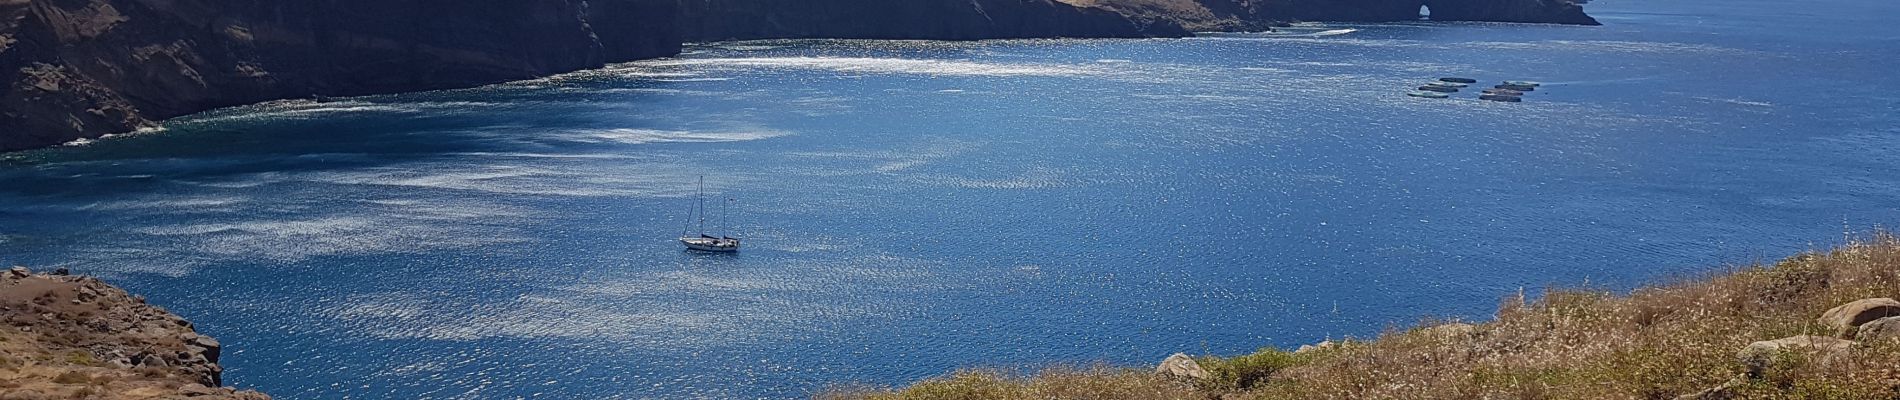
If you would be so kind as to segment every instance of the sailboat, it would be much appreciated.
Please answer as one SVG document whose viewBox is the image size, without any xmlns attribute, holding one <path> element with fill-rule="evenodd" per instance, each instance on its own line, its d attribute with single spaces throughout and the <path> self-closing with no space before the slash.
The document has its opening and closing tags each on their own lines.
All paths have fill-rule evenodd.
<svg viewBox="0 0 1900 400">
<path fill-rule="evenodd" d="M 691 226 L 683 230 L 679 241 L 689 250 L 709 252 L 737 252 L 741 245 L 741 239 L 729 236 L 725 230 L 729 229 L 727 211 L 733 199 L 727 198 L 722 206 L 721 236 L 713 236 L 706 234 L 705 228 L 706 214 L 704 184 L 703 175 L 699 180 L 699 192 L 697 200 L 692 212 L 689 216 L 689 225 L 691 217 L 697 217 L 699 231 L 697 235 L 689 235 Z"/>
</svg>

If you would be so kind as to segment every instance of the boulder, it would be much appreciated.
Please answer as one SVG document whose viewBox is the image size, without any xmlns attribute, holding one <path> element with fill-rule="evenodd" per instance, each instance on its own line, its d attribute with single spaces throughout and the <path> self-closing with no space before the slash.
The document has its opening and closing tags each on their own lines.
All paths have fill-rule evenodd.
<svg viewBox="0 0 1900 400">
<path fill-rule="evenodd" d="M 1157 368 L 1156 372 L 1165 376 L 1180 379 L 1191 379 L 1195 380 L 1204 379 L 1208 376 L 1208 372 L 1189 356 L 1183 353 L 1176 353 L 1166 358 Z"/>
<path fill-rule="evenodd" d="M 187 344 L 188 348 L 192 348 L 200 351 L 207 360 L 212 363 L 218 362 L 221 350 L 221 343 L 215 339 L 208 336 L 192 333 L 194 334 L 188 334 L 181 338 Z"/>
<path fill-rule="evenodd" d="M 15 266 L 10 269 L 7 273 L 9 277 L 17 279 L 24 278 L 31 275 L 31 271 L 27 268 L 23 266 Z"/>
<path fill-rule="evenodd" d="M 1887 317 L 1900 316 L 1900 302 L 1890 298 L 1868 298 L 1854 301 L 1826 311 L 1819 319 L 1821 323 L 1836 330 L 1836 335 L 1843 338 L 1853 339 L 1859 326 L 1868 322 Z"/>
<path fill-rule="evenodd" d="M 212 396 L 224 394 L 222 390 L 195 383 L 185 385 L 178 390 L 186 397 L 193 397 Z"/>
<path fill-rule="evenodd" d="M 1766 341 L 1759 341 L 1750 344 L 1738 353 L 1737 357 L 1747 368 L 1749 377 L 1758 377 L 1782 355 L 1792 352 L 1809 353 L 1826 360 L 1849 351 L 1857 343 L 1853 341 L 1823 336 L 1798 335 L 1790 337 Z"/>
<path fill-rule="evenodd" d="M 138 364 L 138 365 L 151 367 L 164 368 L 170 368 L 170 363 L 165 360 L 165 359 L 154 354 L 147 354 L 136 359 Z"/>
<path fill-rule="evenodd" d="M 1328 340 L 1310 345 L 1303 345 L 1294 351 L 1295 354 L 1306 353 L 1306 352 L 1323 350 L 1333 348 L 1339 345 L 1335 342 Z"/>
<path fill-rule="evenodd" d="M 1868 342 L 1900 339 L 1900 317 L 1886 317 L 1860 325 L 1855 336 L 1859 341 Z"/>
</svg>

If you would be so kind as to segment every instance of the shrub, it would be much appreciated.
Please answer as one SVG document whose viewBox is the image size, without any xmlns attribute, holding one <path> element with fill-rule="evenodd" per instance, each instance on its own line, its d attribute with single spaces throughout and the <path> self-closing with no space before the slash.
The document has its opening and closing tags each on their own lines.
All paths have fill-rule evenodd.
<svg viewBox="0 0 1900 400">
<path fill-rule="evenodd" d="M 82 350 L 74 350 L 69 352 L 66 358 L 67 362 L 75 365 L 88 366 L 98 366 L 99 363 L 94 358 L 90 352 Z"/>
<path fill-rule="evenodd" d="M 1196 360 L 1210 374 L 1207 378 L 1198 383 L 1203 389 L 1215 391 L 1235 391 L 1249 389 L 1265 381 L 1275 373 L 1284 369 L 1302 364 L 1311 358 L 1316 352 L 1297 354 L 1273 348 L 1263 348 L 1255 353 L 1231 358 L 1203 357 Z"/>
<path fill-rule="evenodd" d="M 79 371 L 67 371 L 56 376 L 53 380 L 54 383 L 63 384 L 83 384 L 91 382 L 91 377 L 84 373 Z"/>
</svg>

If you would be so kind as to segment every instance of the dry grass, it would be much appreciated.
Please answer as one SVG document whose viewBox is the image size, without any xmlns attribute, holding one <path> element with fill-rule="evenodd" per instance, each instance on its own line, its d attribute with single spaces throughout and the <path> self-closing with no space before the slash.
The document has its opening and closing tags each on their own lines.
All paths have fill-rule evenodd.
<svg viewBox="0 0 1900 400">
<path fill-rule="evenodd" d="M 1871 297 L 1900 297 L 1900 240 L 1884 232 L 1867 241 L 1824 252 L 1802 254 L 1769 266 L 1750 266 L 1716 276 L 1639 289 L 1624 297 L 1593 289 L 1555 290 L 1530 303 L 1514 295 L 1504 301 L 1494 320 L 1466 333 L 1447 334 L 1418 329 L 1389 332 L 1374 340 L 1352 342 L 1326 350 L 1297 354 L 1271 349 L 1241 357 L 1200 359 L 1214 376 L 1194 385 L 1192 393 L 1170 392 L 1165 396 L 1141 394 L 1140 387 L 1181 388 L 1144 371 L 1104 369 L 1013 379 L 990 372 L 962 372 L 897 391 L 838 391 L 820 397 L 831 399 L 1123 399 L 1237 397 L 1259 399 L 1667 399 L 1720 385 L 1743 373 L 1735 354 L 1748 343 L 1802 334 L 1831 335 L 1815 319 L 1827 309 L 1854 300 Z M 1821 360 L 1793 354 L 1757 379 L 1732 390 L 1737 399 L 1900 399 L 1900 341 L 1863 343 L 1847 356 Z M 1021 388 L 1080 386 L 1040 392 Z"/>
<path fill-rule="evenodd" d="M 841 388 L 816 397 L 827 400 L 864 399 L 869 400 L 921 399 L 940 400 L 1030 399 L 1107 399 L 1198 400 L 1204 397 L 1192 385 L 1170 381 L 1154 374 L 1100 367 L 1086 369 L 1052 368 L 1030 377 L 1021 377 L 994 370 L 971 370 L 958 372 L 948 377 L 921 382 L 904 389 L 895 391 L 867 388 Z"/>
</svg>

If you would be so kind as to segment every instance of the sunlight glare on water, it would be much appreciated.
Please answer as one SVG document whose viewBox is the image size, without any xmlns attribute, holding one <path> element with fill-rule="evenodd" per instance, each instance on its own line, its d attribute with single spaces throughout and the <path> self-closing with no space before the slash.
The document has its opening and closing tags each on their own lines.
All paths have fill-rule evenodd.
<svg viewBox="0 0 1900 400">
<path fill-rule="evenodd" d="M 1800 251 L 1900 217 L 1900 90 L 1890 69 L 1900 38 L 1887 26 L 1794 28 L 1881 11 L 1859 3 L 1814 20 L 1755 20 L 1772 3 L 1600 0 L 1589 5 L 1604 27 L 1497 24 L 1309 24 L 1267 34 L 1217 34 L 1181 40 L 1039 40 L 974 42 L 776 41 L 695 45 L 681 56 L 474 89 L 363 97 L 330 102 L 283 101 L 208 112 L 167 122 L 162 129 L 0 158 L 0 261 L 97 274 L 184 315 L 228 346 L 226 382 L 289 398 L 784 398 L 851 381 L 891 386 L 965 367 L 1096 362 L 1146 366 L 1173 352 L 1230 354 L 1377 332 L 1430 316 L 1486 319 L 1499 298 L 1520 288 L 1590 284 L 1620 289 Z M 715 199 L 733 197 L 732 224 L 713 218 L 710 229 L 746 237 L 747 249 L 737 255 L 685 254 L 676 243 L 702 174 Z M 1546 82 L 1517 105 L 1478 101 L 1469 90 L 1448 100 L 1409 98 L 1403 92 L 1439 75 Z"/>
</svg>

